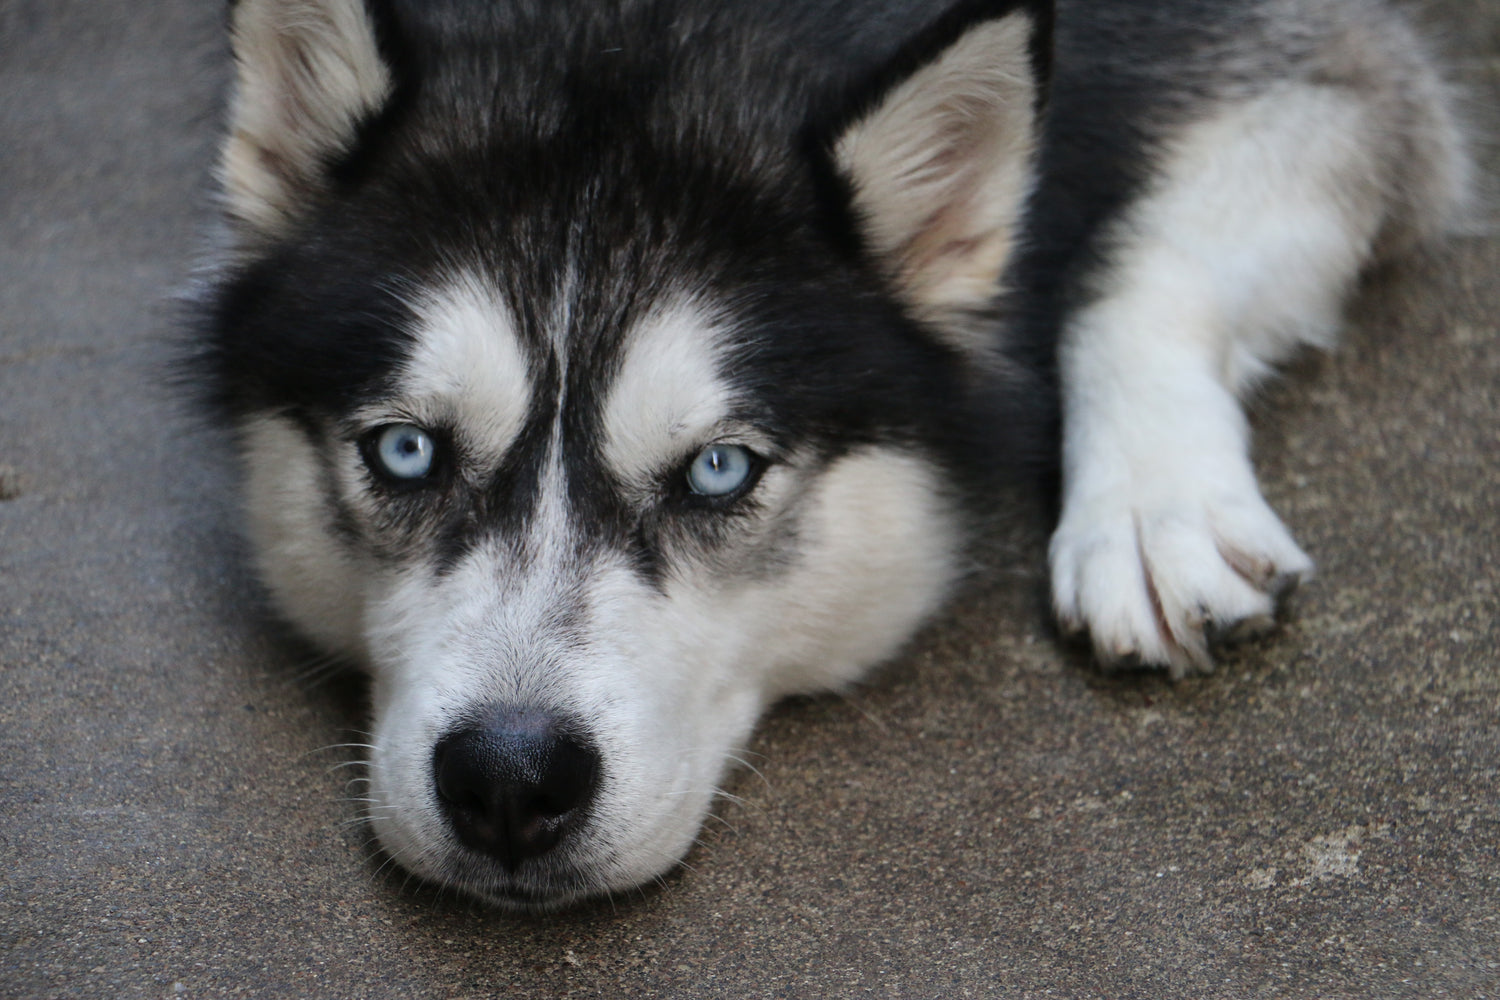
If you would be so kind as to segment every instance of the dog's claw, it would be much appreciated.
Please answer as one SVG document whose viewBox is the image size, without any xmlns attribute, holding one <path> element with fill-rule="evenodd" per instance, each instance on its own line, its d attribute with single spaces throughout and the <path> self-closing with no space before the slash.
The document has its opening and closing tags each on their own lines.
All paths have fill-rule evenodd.
<svg viewBox="0 0 1500 1000">
<path fill-rule="evenodd" d="M 1211 647 L 1234 645 L 1266 636 L 1275 630 L 1277 620 L 1271 615 L 1258 615 L 1248 617 L 1236 622 L 1223 623 L 1209 622 L 1205 633 Z"/>
<path fill-rule="evenodd" d="M 1069 506 L 1051 544 L 1054 598 L 1065 628 L 1082 621 L 1090 632 L 1099 662 L 1115 670 L 1129 662 L 1166 669 L 1174 680 L 1214 671 L 1212 649 L 1272 632 L 1279 603 L 1311 572 L 1312 565 L 1257 493 L 1249 497 L 1219 498 L 1188 503 L 1178 497 L 1167 503 L 1119 507 L 1112 502 Z"/>
</svg>

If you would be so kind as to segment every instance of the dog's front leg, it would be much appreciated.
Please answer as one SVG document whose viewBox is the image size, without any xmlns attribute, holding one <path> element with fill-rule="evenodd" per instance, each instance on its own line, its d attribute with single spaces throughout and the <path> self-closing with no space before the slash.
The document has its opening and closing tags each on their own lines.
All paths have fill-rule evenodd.
<svg viewBox="0 0 1500 1000">
<path fill-rule="evenodd" d="M 1175 677 L 1211 669 L 1210 640 L 1263 630 L 1273 624 L 1277 598 L 1309 574 L 1313 565 L 1260 495 L 1248 455 L 1249 432 L 1239 396 L 1296 345 L 1331 340 L 1346 290 L 1405 206 L 1395 205 L 1378 109 L 1348 90 L 1297 84 L 1228 107 L 1182 132 L 1160 178 L 1108 234 L 1113 253 L 1090 296 L 1065 324 L 1059 356 L 1064 395 L 1063 508 L 1050 551 L 1055 607 L 1064 626 L 1088 630 L 1101 661 L 1167 666 Z"/>
<path fill-rule="evenodd" d="M 1065 383 L 1064 505 L 1050 551 L 1055 607 L 1065 628 L 1090 631 L 1097 656 L 1106 664 L 1137 662 L 1170 667 L 1173 676 L 1212 669 L 1208 643 L 1216 631 L 1248 634 L 1271 626 L 1276 598 L 1311 572 L 1312 564 L 1262 498 L 1248 456 L 1248 429 L 1236 396 L 1215 370 L 1224 337 L 1217 321 L 1169 294 L 1148 303 L 1139 295 L 1112 299 L 1084 312 L 1071 324 L 1061 360 Z"/>
</svg>

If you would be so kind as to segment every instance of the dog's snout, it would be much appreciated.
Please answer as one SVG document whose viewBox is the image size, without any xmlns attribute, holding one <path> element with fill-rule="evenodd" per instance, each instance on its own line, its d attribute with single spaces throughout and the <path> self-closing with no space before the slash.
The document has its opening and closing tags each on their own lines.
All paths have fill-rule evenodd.
<svg viewBox="0 0 1500 1000">
<path fill-rule="evenodd" d="M 451 733 L 437 743 L 433 761 L 435 786 L 458 839 L 468 847 L 493 856 L 512 869 L 552 849 L 582 817 L 591 798 L 600 770 L 599 756 L 564 718 L 544 711 L 502 707 L 490 711 L 479 724 Z"/>
</svg>

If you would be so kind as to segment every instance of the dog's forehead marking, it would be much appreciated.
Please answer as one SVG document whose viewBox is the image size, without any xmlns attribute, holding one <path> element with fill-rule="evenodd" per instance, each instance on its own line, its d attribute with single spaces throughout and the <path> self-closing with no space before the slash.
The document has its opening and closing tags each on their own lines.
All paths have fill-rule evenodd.
<svg viewBox="0 0 1500 1000">
<path fill-rule="evenodd" d="M 631 332 L 605 403 L 603 457 L 609 469 L 627 483 L 639 483 L 659 472 L 665 463 L 680 459 L 684 452 L 703 444 L 730 415 L 736 396 L 720 370 L 726 334 L 723 321 L 694 300 L 684 299 L 651 311 Z"/>
<path fill-rule="evenodd" d="M 491 461 L 502 455 L 524 426 L 532 398 L 530 369 L 511 311 L 497 291 L 473 275 L 461 274 L 451 277 L 415 302 L 417 321 L 412 353 L 401 378 L 401 392 L 418 415 L 440 423 L 450 422 L 463 445 Z"/>
</svg>

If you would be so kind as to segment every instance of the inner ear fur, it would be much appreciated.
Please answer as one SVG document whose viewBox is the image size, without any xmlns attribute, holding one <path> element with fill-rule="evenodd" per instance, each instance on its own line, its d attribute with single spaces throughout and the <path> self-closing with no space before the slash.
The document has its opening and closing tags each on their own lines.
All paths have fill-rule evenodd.
<svg viewBox="0 0 1500 1000">
<path fill-rule="evenodd" d="M 392 74 L 381 55 L 373 19 L 363 0 L 238 0 L 232 11 L 231 30 L 236 76 L 230 111 L 230 130 L 221 155 L 220 176 L 228 215 L 244 235 L 273 236 L 279 233 L 325 188 L 328 164 L 351 145 L 362 120 L 379 110 L 392 93 Z"/>
<path fill-rule="evenodd" d="M 917 316 L 943 325 L 946 319 L 990 305 L 998 294 L 1000 277 L 1013 251 L 1033 179 L 1050 44 L 1050 9 L 1048 3 L 970 4 L 933 29 L 940 37 L 919 39 L 856 106 L 832 142 L 834 165 L 849 185 L 858 226 L 900 295 Z M 947 323 L 955 337 L 963 333 Z"/>
</svg>

